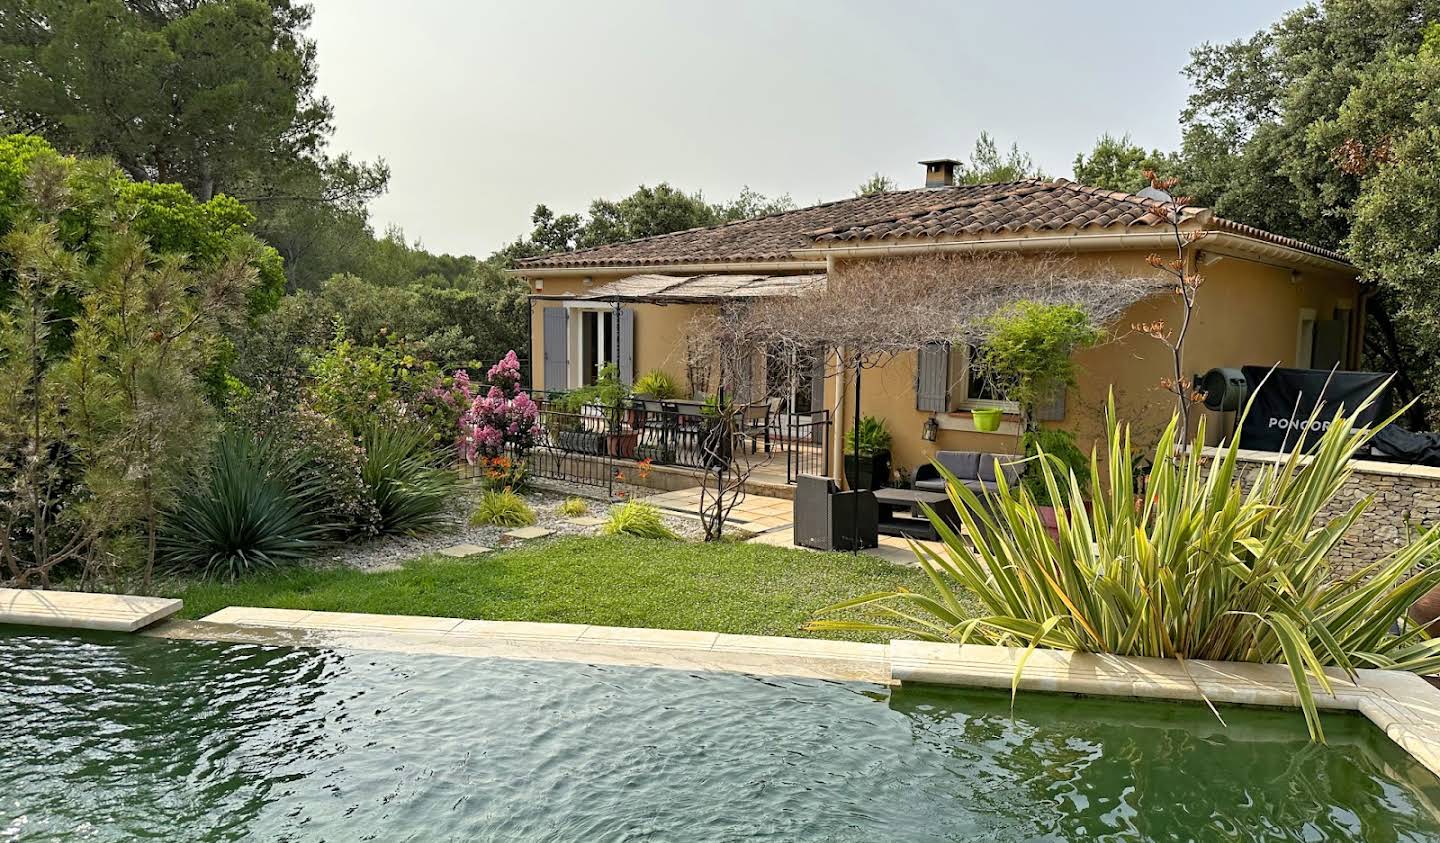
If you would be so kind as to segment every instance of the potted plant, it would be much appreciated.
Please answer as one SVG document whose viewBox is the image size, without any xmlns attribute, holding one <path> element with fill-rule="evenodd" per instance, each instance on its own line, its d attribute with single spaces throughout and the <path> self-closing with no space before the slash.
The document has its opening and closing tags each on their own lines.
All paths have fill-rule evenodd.
<svg viewBox="0 0 1440 843">
<path fill-rule="evenodd" d="M 627 404 L 631 394 L 629 389 L 621 382 L 618 367 L 612 363 L 603 365 L 592 388 L 595 404 L 599 406 L 606 423 L 605 437 L 606 441 L 605 453 L 617 458 L 633 458 L 639 441 L 639 432 L 633 428 L 633 418 L 626 419 Z"/>
<path fill-rule="evenodd" d="M 678 398 L 683 394 L 678 382 L 674 377 L 664 370 L 656 368 L 649 371 L 636 380 L 632 388 L 632 394 L 636 397 L 657 400 L 665 400 Z"/>
<path fill-rule="evenodd" d="M 999 408 L 976 407 L 969 411 L 976 429 L 985 432 L 994 432 L 998 430 L 1003 417 L 1003 411 Z"/>
<path fill-rule="evenodd" d="M 890 476 L 890 449 L 892 437 L 883 420 L 872 416 L 863 416 L 860 421 L 858 427 L 846 432 L 844 445 L 846 482 L 851 490 L 882 488 Z"/>
</svg>

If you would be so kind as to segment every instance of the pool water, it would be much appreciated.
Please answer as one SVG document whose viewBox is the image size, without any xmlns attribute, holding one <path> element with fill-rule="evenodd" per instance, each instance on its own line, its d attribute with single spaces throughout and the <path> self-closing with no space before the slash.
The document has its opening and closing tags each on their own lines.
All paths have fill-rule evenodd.
<svg viewBox="0 0 1440 843">
<path fill-rule="evenodd" d="M 1292 712 L 1226 710 L 1227 728 L 1200 706 L 1022 694 L 1012 717 L 1007 694 L 587 665 L 173 641 L 101 634 L 65 635 L 15 630 L 0 633 L 0 840 L 687 840 L 1352 840 L 1440 840 L 1436 780 L 1362 719 L 1337 715 L 1325 722 L 1329 746 L 1309 745 L 1301 718 Z"/>
</svg>

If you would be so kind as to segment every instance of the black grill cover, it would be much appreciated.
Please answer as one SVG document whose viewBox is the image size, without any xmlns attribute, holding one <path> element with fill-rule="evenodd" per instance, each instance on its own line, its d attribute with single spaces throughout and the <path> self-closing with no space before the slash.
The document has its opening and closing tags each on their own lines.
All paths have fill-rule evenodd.
<svg viewBox="0 0 1440 843">
<path fill-rule="evenodd" d="M 1430 432 L 1417 433 L 1403 429 L 1395 424 L 1391 424 L 1379 432 L 1371 441 L 1371 447 L 1376 457 L 1390 461 L 1430 466 L 1440 467 L 1440 433 Z"/>
<path fill-rule="evenodd" d="M 1341 407 L 1351 410 L 1382 385 L 1389 375 L 1377 373 L 1275 368 L 1246 366 L 1242 369 L 1254 402 L 1240 430 L 1241 448 L 1270 451 L 1288 451 L 1294 449 L 1303 436 L 1306 450 L 1312 448 Z M 1361 426 L 1373 425 L 1389 414 L 1388 392 L 1366 410 L 1356 422 Z M 1304 430 L 1318 400 L 1323 400 L 1324 404 L 1314 430 Z"/>
</svg>

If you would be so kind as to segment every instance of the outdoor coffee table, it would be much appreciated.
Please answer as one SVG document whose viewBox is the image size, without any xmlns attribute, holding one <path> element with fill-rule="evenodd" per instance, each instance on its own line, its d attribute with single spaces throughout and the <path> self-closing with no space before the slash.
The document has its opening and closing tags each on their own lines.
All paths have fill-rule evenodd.
<svg viewBox="0 0 1440 843">
<path fill-rule="evenodd" d="M 927 504 L 946 522 L 959 529 L 959 520 L 946 492 L 909 489 L 883 488 L 873 491 L 879 510 L 879 532 L 886 535 L 905 536 L 927 540 L 938 540 L 939 536 L 934 526 L 925 515 L 921 505 Z M 903 510 L 909 517 L 901 516 Z"/>
</svg>

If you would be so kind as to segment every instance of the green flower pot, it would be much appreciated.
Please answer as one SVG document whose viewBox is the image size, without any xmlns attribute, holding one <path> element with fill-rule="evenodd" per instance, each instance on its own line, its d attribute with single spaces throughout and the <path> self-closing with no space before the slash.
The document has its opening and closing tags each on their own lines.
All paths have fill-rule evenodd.
<svg viewBox="0 0 1440 843">
<path fill-rule="evenodd" d="M 997 408 L 978 408 L 971 410 L 972 419 L 977 430 L 985 432 L 993 432 L 998 430 L 1002 419 L 1003 411 Z"/>
</svg>

